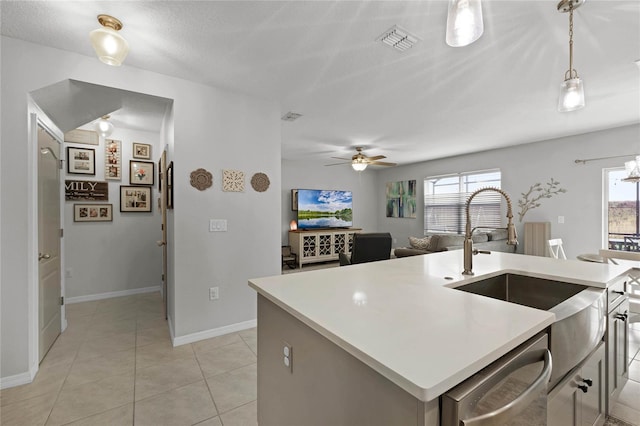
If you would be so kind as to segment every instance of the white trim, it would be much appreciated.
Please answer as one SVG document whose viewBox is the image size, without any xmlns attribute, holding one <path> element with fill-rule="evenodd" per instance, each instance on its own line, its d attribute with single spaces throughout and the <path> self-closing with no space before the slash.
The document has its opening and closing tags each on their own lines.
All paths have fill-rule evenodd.
<svg viewBox="0 0 640 426">
<path fill-rule="evenodd" d="M 256 327 L 257 325 L 257 319 L 254 319 L 217 328 L 202 331 L 177 337 L 175 337 L 172 329 L 171 328 L 171 321 L 169 321 L 170 332 L 173 346 L 179 346 L 211 338 Z"/>
<path fill-rule="evenodd" d="M 170 315 L 167 315 L 167 319 L 170 335 L 170 336 L 172 343 L 173 346 L 177 346 L 174 344 L 175 336 L 172 324 L 172 319 Z"/>
<path fill-rule="evenodd" d="M 0 378 L 0 389 L 5 389 L 26 384 L 32 383 L 35 376 L 35 372 L 31 370 L 30 371 L 3 378 Z"/>
<path fill-rule="evenodd" d="M 83 296 L 71 297 L 65 299 L 65 304 L 71 304 L 105 299 L 132 295 L 146 293 L 158 292 L 161 291 L 161 286 L 153 286 L 149 287 L 110 292 Z"/>
</svg>

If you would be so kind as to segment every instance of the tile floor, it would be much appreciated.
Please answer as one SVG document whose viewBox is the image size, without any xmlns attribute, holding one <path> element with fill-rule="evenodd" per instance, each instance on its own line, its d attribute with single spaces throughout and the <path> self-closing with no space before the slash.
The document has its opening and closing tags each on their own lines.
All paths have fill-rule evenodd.
<svg viewBox="0 0 640 426">
<path fill-rule="evenodd" d="M 257 340 L 255 328 L 173 348 L 162 313 L 160 294 L 154 293 L 67 305 L 68 329 L 58 339 L 45 358 L 33 383 L 0 391 L 0 425 L 68 425 L 104 426 L 137 425 L 169 426 L 188 425 L 215 426 L 256 425 L 257 410 L 256 369 Z M 614 416 L 634 426 L 640 426 L 640 323 L 632 323 L 629 351 L 631 360 L 630 378 L 612 412 Z M 621 425 L 612 418 L 606 425 Z"/>
<path fill-rule="evenodd" d="M 177 347 L 172 347 L 166 322 L 163 318 L 160 293 L 153 293 L 67 305 L 68 328 L 57 340 L 45 358 L 33 383 L 0 391 L 0 424 L 33 426 L 40 425 L 103 425 L 107 426 L 134 425 L 196 425 L 209 426 L 256 425 L 257 372 L 256 367 L 257 338 L 255 329 L 227 335 Z"/>
</svg>

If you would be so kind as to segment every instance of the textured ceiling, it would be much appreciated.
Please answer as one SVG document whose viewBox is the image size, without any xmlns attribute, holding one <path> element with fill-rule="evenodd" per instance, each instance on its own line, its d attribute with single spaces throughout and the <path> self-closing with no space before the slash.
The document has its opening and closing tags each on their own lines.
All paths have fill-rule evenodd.
<svg viewBox="0 0 640 426">
<path fill-rule="evenodd" d="M 97 27 L 96 14 L 112 14 L 124 22 L 122 33 L 132 48 L 124 64 L 278 101 L 283 114 L 291 110 L 304 115 L 295 122 L 282 122 L 282 152 L 285 159 L 312 159 L 329 163 L 329 157 L 351 155 L 355 146 L 364 146 L 368 155 L 382 154 L 401 164 L 598 130 L 640 122 L 640 72 L 634 61 L 640 59 L 640 1 L 589 0 L 575 12 L 575 67 L 584 80 L 587 106 L 580 112 L 558 113 L 556 107 L 559 86 L 568 67 L 568 15 L 556 12 L 556 1 L 483 1 L 485 33 L 474 45 L 453 49 L 444 43 L 447 1 L 288 1 L 80 1 L 1 1 L 1 34 L 94 57 L 87 34 Z M 403 54 L 374 41 L 394 24 L 413 32 L 421 41 Z"/>
</svg>

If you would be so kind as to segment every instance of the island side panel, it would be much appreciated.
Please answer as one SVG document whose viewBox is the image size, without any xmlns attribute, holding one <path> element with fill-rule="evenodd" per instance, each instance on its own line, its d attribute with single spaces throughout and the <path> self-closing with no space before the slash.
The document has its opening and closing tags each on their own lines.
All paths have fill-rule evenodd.
<svg viewBox="0 0 640 426">
<path fill-rule="evenodd" d="M 278 425 L 353 425 L 360 424 L 373 425 L 406 425 L 435 426 L 439 424 L 438 401 L 422 402 L 400 388 L 262 296 L 258 294 L 258 422 L 261 426 Z M 291 347 L 291 369 L 285 366 L 283 349 L 286 343 Z M 425 364 L 425 368 L 436 368 Z"/>
</svg>

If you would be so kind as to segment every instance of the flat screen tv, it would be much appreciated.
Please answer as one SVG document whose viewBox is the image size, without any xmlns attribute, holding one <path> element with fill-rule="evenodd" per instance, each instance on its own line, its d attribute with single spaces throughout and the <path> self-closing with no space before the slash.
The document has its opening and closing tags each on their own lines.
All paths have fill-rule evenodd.
<svg viewBox="0 0 640 426">
<path fill-rule="evenodd" d="M 338 228 L 347 228 L 353 226 L 352 211 L 352 191 L 327 190 L 299 189 L 297 195 L 298 201 L 297 220 L 299 229 Z"/>
</svg>

